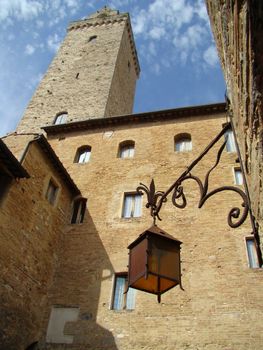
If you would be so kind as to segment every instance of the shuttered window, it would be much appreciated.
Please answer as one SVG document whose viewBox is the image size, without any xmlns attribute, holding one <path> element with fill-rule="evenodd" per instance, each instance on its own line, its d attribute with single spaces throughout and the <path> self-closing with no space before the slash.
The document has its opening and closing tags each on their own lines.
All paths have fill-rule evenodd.
<svg viewBox="0 0 263 350">
<path fill-rule="evenodd" d="M 129 288 L 129 292 L 125 293 L 127 289 L 127 273 L 124 273 L 115 275 L 114 292 L 113 298 L 112 309 L 117 310 L 121 310 L 125 309 L 127 310 L 131 310 L 135 309 L 135 304 L 136 290 L 132 288 Z"/>
</svg>

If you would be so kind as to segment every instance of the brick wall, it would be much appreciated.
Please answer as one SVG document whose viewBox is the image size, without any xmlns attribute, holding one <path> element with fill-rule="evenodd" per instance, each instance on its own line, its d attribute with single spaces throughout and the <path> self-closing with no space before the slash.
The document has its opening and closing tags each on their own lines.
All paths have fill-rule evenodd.
<svg viewBox="0 0 263 350">
<path fill-rule="evenodd" d="M 222 193 L 210 198 L 202 209 L 198 209 L 198 189 L 194 182 L 188 181 L 185 185 L 189 206 L 183 210 L 174 208 L 170 200 L 164 206 L 161 212 L 162 221 L 159 226 L 183 242 L 182 249 L 182 281 L 184 292 L 177 287 L 162 296 L 162 303 L 158 304 L 155 296 L 138 291 L 136 297 L 136 308 L 132 311 L 125 310 L 121 311 L 110 310 L 114 273 L 127 270 L 128 255 L 126 247 L 142 232 L 152 224 L 147 208 L 143 208 L 142 217 L 130 219 L 121 218 L 124 192 L 134 191 L 140 182 L 147 184 L 154 178 L 158 189 L 166 190 L 221 129 L 226 115 L 190 116 L 169 121 L 112 126 L 50 136 L 49 141 L 88 200 L 88 211 L 83 224 L 73 225 L 65 233 L 59 257 L 59 266 L 49 299 L 50 307 L 46 315 L 46 326 L 52 304 L 67 307 L 79 307 L 78 321 L 65 324 L 64 332 L 73 336 L 73 343 L 65 345 L 45 344 L 43 335 L 42 349 L 55 349 L 167 349 L 219 349 L 246 350 L 250 348 L 260 350 L 262 346 L 262 324 L 257 320 L 262 319 L 261 270 L 248 268 L 244 237 L 252 233 L 249 221 L 239 229 L 230 229 L 227 224 L 227 214 L 232 207 L 241 203 L 239 197 L 231 193 Z M 235 153 L 224 152 L 221 163 L 211 176 L 211 189 L 225 185 L 233 185 L 233 167 L 237 166 Z M 174 136 L 185 131 L 192 135 L 193 148 L 192 152 L 174 153 Z M 117 157 L 119 142 L 132 139 L 135 143 L 135 156 L 130 159 L 121 159 Z M 76 149 L 84 143 L 92 147 L 90 161 L 85 164 L 73 163 Z M 215 161 L 217 146 L 192 173 L 203 177 Z M 143 201 L 145 206 L 146 200 L 145 195 Z"/>
<path fill-rule="evenodd" d="M 48 159 L 36 143 L 32 143 L 29 148 L 23 161 L 23 165 L 30 175 L 30 179 L 22 179 L 14 181 L 6 197 L 1 201 L 0 222 L 0 237 L 1 241 L 0 268 L 1 281 L 0 286 L 1 304 L 0 311 L 1 315 L 0 322 L 1 333 L 0 338 L 0 348 L 7 350 L 23 350 L 33 342 L 38 340 L 43 330 L 42 325 L 43 313 L 47 306 L 47 293 L 52 281 L 53 275 L 58 259 L 58 248 L 62 233 L 70 220 L 72 195 L 69 191 Z M 45 195 L 50 177 L 54 179 L 59 187 L 58 199 L 54 206 L 46 200 Z M 11 137 L 19 149 L 25 149 L 27 143 L 24 138 L 8 136 L 11 145 Z"/>
<path fill-rule="evenodd" d="M 263 230 L 263 189 L 262 185 L 263 143 L 262 93 L 263 81 L 263 67 L 262 63 L 263 47 L 261 38 L 263 34 L 262 18 L 263 12 L 262 2 L 258 1 L 214 1 L 206 0 L 207 7 L 225 78 L 229 97 L 231 105 L 230 106 L 233 117 L 233 121 L 237 135 L 249 188 L 253 213 L 260 227 L 260 231 L 261 237 Z"/>
</svg>

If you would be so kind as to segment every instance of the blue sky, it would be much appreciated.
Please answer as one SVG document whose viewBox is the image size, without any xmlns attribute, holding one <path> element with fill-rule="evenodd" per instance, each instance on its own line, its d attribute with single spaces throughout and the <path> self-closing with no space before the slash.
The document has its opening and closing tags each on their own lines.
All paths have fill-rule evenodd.
<svg viewBox="0 0 263 350">
<path fill-rule="evenodd" d="M 59 44 L 65 35 L 67 24 L 71 21 L 84 18 L 106 5 L 124 12 L 130 13 L 141 69 L 141 74 L 137 85 L 134 112 L 139 112 L 218 102 L 224 101 L 225 85 L 213 40 L 206 11 L 204 0 L 109 0 L 108 2 L 97 0 L 0 0 L 0 122 L 0 135 L 14 130 L 38 84 L 55 54 Z"/>
</svg>

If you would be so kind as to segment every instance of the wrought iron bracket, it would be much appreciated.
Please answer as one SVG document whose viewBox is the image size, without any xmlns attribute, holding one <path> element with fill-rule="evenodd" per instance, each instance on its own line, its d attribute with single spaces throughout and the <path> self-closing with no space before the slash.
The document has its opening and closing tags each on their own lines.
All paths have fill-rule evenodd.
<svg viewBox="0 0 263 350">
<path fill-rule="evenodd" d="M 147 202 L 146 207 L 150 209 L 154 224 L 156 223 L 156 219 L 161 220 L 159 213 L 162 207 L 163 203 L 167 202 L 167 198 L 170 193 L 172 193 L 172 202 L 174 206 L 180 209 L 185 208 L 187 204 L 187 200 L 184 191 L 183 182 L 187 180 L 194 180 L 198 185 L 200 193 L 200 197 L 198 207 L 201 208 L 209 198 L 218 193 L 224 191 L 231 191 L 237 193 L 241 198 L 241 202 L 240 207 L 233 207 L 228 214 L 228 223 L 231 228 L 236 228 L 243 224 L 247 217 L 250 208 L 248 198 L 245 192 L 239 188 L 234 186 L 223 186 L 213 190 L 209 191 L 209 176 L 219 163 L 227 141 L 226 139 L 218 151 L 215 162 L 211 168 L 207 172 L 203 181 L 198 177 L 191 173 L 192 170 L 221 138 L 227 130 L 231 128 L 231 124 L 227 123 L 221 131 L 209 144 L 205 149 L 188 167 L 169 188 L 167 191 L 156 191 L 153 178 L 149 187 L 141 183 L 137 188 L 137 192 L 140 194 L 146 193 L 147 197 Z"/>
</svg>

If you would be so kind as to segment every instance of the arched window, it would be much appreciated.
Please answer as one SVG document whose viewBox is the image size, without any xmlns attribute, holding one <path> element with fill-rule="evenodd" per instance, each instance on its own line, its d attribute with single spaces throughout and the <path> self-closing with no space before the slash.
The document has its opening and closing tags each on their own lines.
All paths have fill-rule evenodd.
<svg viewBox="0 0 263 350">
<path fill-rule="evenodd" d="M 73 205 L 73 209 L 71 221 L 72 224 L 78 224 L 83 222 L 86 209 L 86 205 L 87 199 L 85 198 L 78 198 L 74 201 Z"/>
<path fill-rule="evenodd" d="M 63 113 L 58 114 L 55 119 L 54 121 L 54 125 L 63 124 L 67 122 L 68 113 L 67 112 L 63 112 Z"/>
<path fill-rule="evenodd" d="M 76 154 L 74 163 L 85 163 L 89 162 L 91 153 L 91 147 L 89 146 L 82 146 L 77 150 Z"/>
<path fill-rule="evenodd" d="M 134 141 L 128 140 L 129 141 L 124 141 L 120 143 L 119 147 L 119 151 L 118 154 L 119 158 L 130 158 L 134 157 L 135 143 Z"/>
<path fill-rule="evenodd" d="M 174 141 L 174 148 L 176 152 L 184 152 L 191 151 L 192 149 L 192 144 L 191 135 L 187 133 L 182 133 L 184 134 L 179 134 L 175 136 Z"/>
<path fill-rule="evenodd" d="M 235 152 L 237 151 L 236 148 L 235 140 L 233 131 L 230 129 L 226 131 L 224 135 L 226 140 L 226 151 L 229 152 Z"/>
</svg>

